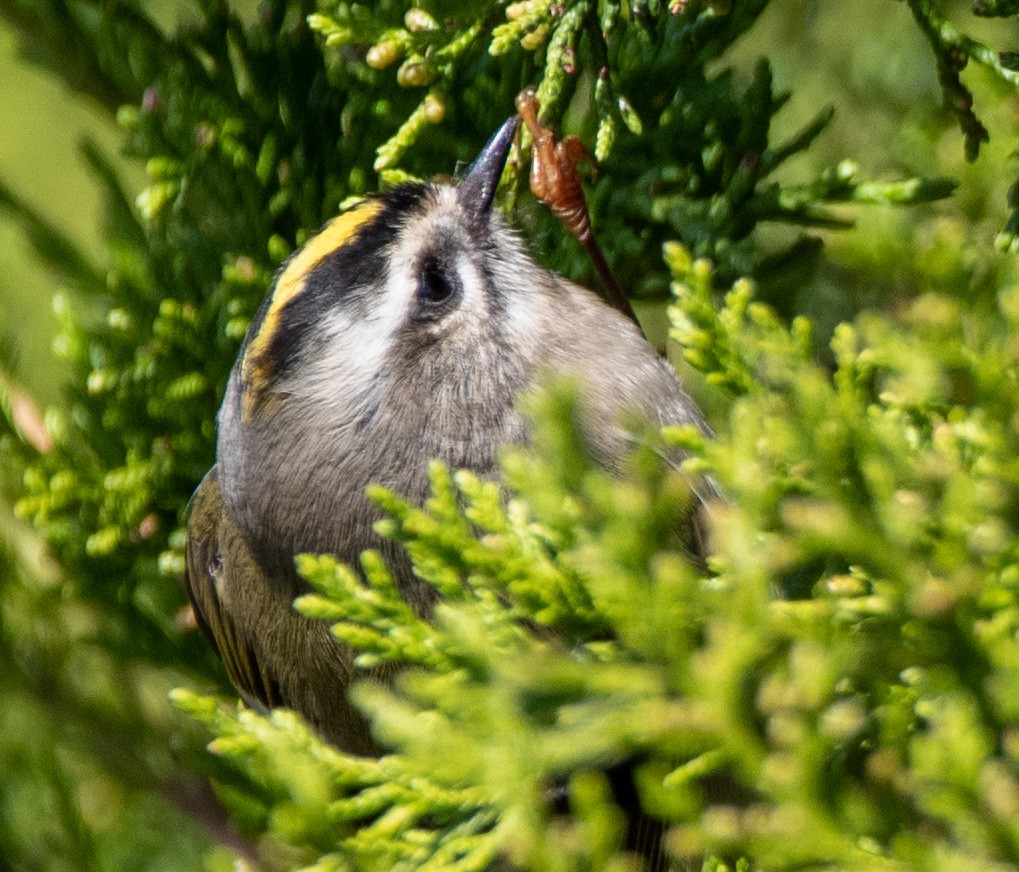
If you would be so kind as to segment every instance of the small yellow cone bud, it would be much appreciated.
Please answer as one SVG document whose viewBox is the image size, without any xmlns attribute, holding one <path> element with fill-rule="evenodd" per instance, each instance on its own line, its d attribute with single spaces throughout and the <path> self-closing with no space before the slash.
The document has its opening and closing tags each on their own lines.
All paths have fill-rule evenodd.
<svg viewBox="0 0 1019 872">
<path fill-rule="evenodd" d="M 539 0 L 522 0 L 522 2 L 514 2 L 507 6 L 505 13 L 507 21 L 513 21 L 526 15 L 533 14 L 546 5 Z"/>
<path fill-rule="evenodd" d="M 442 97 L 434 93 L 428 94 L 423 102 L 423 114 L 426 121 L 430 124 L 439 124 L 444 119 L 446 112 L 446 104 Z"/>
<path fill-rule="evenodd" d="M 433 31 L 438 29 L 438 25 L 434 18 L 425 10 L 417 7 L 408 10 L 405 15 L 404 22 L 408 31 L 415 32 Z"/>
<path fill-rule="evenodd" d="M 365 58 L 366 64 L 373 69 L 378 70 L 384 69 L 392 64 L 398 59 L 400 51 L 398 43 L 392 40 L 387 40 L 372 46 L 368 51 Z"/>
<path fill-rule="evenodd" d="M 397 82 L 402 87 L 420 87 L 428 84 L 435 78 L 435 71 L 427 64 L 418 59 L 409 59 L 402 64 L 397 73 Z"/>
</svg>

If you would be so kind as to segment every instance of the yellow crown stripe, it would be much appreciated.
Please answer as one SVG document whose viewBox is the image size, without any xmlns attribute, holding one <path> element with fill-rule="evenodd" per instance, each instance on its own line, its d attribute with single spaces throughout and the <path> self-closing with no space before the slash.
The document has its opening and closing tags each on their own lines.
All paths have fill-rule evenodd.
<svg viewBox="0 0 1019 872">
<path fill-rule="evenodd" d="M 300 292 L 305 277 L 322 259 L 348 242 L 364 224 L 378 214 L 382 207 L 378 200 L 368 200 L 333 219 L 293 257 L 278 281 L 268 316 L 281 309 Z"/>
<path fill-rule="evenodd" d="M 364 224 L 378 214 L 382 208 L 382 204 L 373 200 L 368 200 L 331 220 L 321 232 L 308 241 L 291 259 L 275 285 L 269 307 L 256 335 L 252 339 L 244 355 L 242 370 L 249 394 L 254 387 L 254 395 L 250 399 L 254 400 L 258 393 L 260 377 L 263 367 L 259 365 L 259 360 L 270 344 L 278 328 L 281 314 L 286 305 L 298 296 L 304 288 L 307 276 L 324 258 L 350 241 Z"/>
</svg>

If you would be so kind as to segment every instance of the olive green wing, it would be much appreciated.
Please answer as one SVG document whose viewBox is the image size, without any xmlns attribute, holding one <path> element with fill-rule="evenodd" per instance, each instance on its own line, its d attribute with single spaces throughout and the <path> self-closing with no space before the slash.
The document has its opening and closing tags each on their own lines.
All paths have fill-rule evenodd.
<svg viewBox="0 0 1019 872">
<path fill-rule="evenodd" d="M 213 466 L 200 484 L 191 500 L 186 547 L 185 586 L 199 626 L 217 651 L 233 684 L 249 704 L 260 704 L 269 708 L 283 704 L 276 680 L 256 656 L 254 642 L 235 604 L 247 591 L 265 583 L 262 570 L 254 559 L 241 532 L 230 519 L 223 504 L 216 470 Z"/>
</svg>

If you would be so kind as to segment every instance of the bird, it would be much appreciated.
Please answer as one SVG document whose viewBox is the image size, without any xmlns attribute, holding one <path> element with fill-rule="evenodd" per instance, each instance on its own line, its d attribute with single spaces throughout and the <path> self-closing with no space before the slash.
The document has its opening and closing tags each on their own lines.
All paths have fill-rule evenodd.
<svg viewBox="0 0 1019 872">
<path fill-rule="evenodd" d="M 388 560 L 402 596 L 423 615 L 435 604 L 435 590 L 416 577 L 406 553 L 374 531 L 380 512 L 364 495 L 369 484 L 382 484 L 418 505 L 428 497 L 430 459 L 495 479 L 502 446 L 527 443 L 530 426 L 516 399 L 550 375 L 572 379 L 580 386 L 580 424 L 592 458 L 607 468 L 617 468 L 634 443 L 622 416 L 635 412 L 657 425 L 691 424 L 707 432 L 705 419 L 668 364 L 647 341 L 634 321 L 592 292 L 542 267 L 492 204 L 521 119 L 514 115 L 495 133 L 460 180 L 410 183 L 365 198 L 331 220 L 282 266 L 244 338 L 218 413 L 216 459 L 192 498 L 187 532 L 185 585 L 198 623 L 221 656 L 230 679 L 246 702 L 260 708 L 288 707 L 299 712 L 324 739 L 352 754 L 378 754 L 381 750 L 346 692 L 357 677 L 353 652 L 331 635 L 328 623 L 298 614 L 292 602 L 310 588 L 295 570 L 295 554 L 326 553 L 353 564 L 364 549 L 379 549 Z M 367 675 L 389 682 L 396 668 L 388 664 Z"/>
</svg>

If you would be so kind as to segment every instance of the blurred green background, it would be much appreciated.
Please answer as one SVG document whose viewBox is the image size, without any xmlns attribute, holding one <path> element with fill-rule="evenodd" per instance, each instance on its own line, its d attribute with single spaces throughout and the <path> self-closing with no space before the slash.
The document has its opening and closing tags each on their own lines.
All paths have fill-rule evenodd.
<svg viewBox="0 0 1019 872">
<path fill-rule="evenodd" d="M 101 254 L 97 225 L 100 207 L 100 192 L 88 175 L 77 149 L 82 136 L 91 136 L 109 151 L 116 148 L 117 137 L 110 120 L 81 101 L 46 73 L 23 62 L 14 36 L 7 28 L 0 28 L 0 89 L 4 122 L 0 130 L 0 177 L 37 209 L 51 216 L 57 225 L 97 259 Z M 40 270 L 20 229 L 8 217 L 0 220 L 0 301 L 5 339 L 13 343 L 19 373 L 33 393 L 45 402 L 55 400 L 60 373 L 49 346 L 57 328 L 50 303 L 55 289 L 51 278 Z"/>
<path fill-rule="evenodd" d="M 166 748 L 162 755 L 119 753 L 127 738 L 112 728 L 125 712 L 139 707 L 155 712 L 156 723 L 179 719 L 169 710 L 165 694 L 180 678 L 155 671 L 145 676 L 116 674 L 117 666 L 90 642 L 97 629 L 96 615 L 60 596 L 60 573 L 27 523 L 14 518 L 10 507 L 0 497 L 0 576 L 18 574 L 20 583 L 2 584 L 5 593 L 0 664 L 16 656 L 33 686 L 0 678 L 0 870 L 189 869 L 216 867 L 217 853 L 208 854 L 210 839 L 188 811 L 209 800 L 203 784 L 175 781 L 176 749 Z M 51 222 L 98 265 L 106 257 L 101 242 L 102 192 L 81 154 L 81 143 L 91 140 L 105 154 L 118 157 L 122 136 L 113 117 L 22 56 L 17 38 L 0 17 L 0 181 Z M 59 402 L 68 367 L 52 347 L 59 328 L 53 299 L 68 289 L 39 262 L 21 225 L 6 213 L 0 216 L 0 375 L 13 375 L 42 408 Z M 161 24 L 173 27 L 187 18 L 187 2 L 161 0 L 144 6 Z M 116 162 L 124 179 L 140 188 L 145 172 L 137 163 L 121 158 Z M 55 674 L 71 676 L 67 686 L 46 686 Z M 85 700 L 85 707 L 70 713 L 75 700 Z M 16 651 L 6 649 L 14 638 L 22 644 Z M 233 856 L 222 859 L 228 869 Z"/>
</svg>

